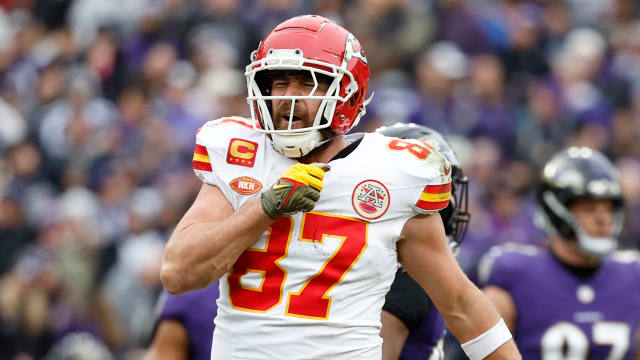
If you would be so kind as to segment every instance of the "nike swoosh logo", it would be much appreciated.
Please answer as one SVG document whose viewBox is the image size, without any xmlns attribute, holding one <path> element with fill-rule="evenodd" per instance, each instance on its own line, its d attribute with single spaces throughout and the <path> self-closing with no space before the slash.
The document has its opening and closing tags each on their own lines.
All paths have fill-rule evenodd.
<svg viewBox="0 0 640 360">
<path fill-rule="evenodd" d="M 290 187 L 290 185 L 282 184 L 274 184 L 272 187 L 273 190 L 278 190 L 278 189 Z"/>
</svg>

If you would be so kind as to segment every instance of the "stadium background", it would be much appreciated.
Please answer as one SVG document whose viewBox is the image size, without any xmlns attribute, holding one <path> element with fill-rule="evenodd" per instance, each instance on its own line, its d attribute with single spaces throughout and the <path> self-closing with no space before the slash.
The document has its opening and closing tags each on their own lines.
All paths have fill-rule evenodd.
<svg viewBox="0 0 640 360">
<path fill-rule="evenodd" d="M 342 0 L 0 0 L 0 359 L 38 359 L 71 344 L 81 344 L 103 358 L 136 359 L 147 344 L 154 319 L 154 308 L 161 286 L 158 273 L 163 244 L 201 185 L 190 169 L 195 132 L 205 121 L 229 114 L 247 116 L 243 71 L 252 50 L 272 26 L 296 14 L 315 13 L 334 19 L 353 32 L 364 46 L 372 71 L 370 87 L 376 94 L 360 131 L 400 121 L 426 124 L 448 135 L 470 180 L 472 222 L 458 260 L 473 280 L 478 257 L 491 246 L 509 241 L 539 245 L 543 236 L 535 226 L 533 194 L 540 165 L 555 151 L 567 145 L 589 145 L 610 155 L 621 173 L 628 214 L 623 246 L 638 247 L 640 237 L 640 141 L 640 1 L 628 0 Z M 82 337 L 64 337 L 78 331 L 86 332 Z"/>
</svg>

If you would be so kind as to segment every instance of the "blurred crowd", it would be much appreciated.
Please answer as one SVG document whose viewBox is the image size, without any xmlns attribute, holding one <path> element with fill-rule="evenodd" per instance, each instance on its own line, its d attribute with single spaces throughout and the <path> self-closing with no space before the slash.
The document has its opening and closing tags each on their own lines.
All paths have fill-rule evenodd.
<svg viewBox="0 0 640 360">
<path fill-rule="evenodd" d="M 479 256 L 491 246 L 508 241 L 542 245 L 545 236 L 536 226 L 534 194 L 539 168 L 556 150 L 569 145 L 586 145 L 601 150 L 615 162 L 621 174 L 628 213 L 623 245 L 634 248 L 640 240 L 640 189 L 640 0 L 108 0 L 0 0 L 0 359 L 65 359 L 73 353 L 85 351 L 89 359 L 137 359 L 147 344 L 154 320 L 154 308 L 161 286 L 158 273 L 164 243 L 201 186 L 191 169 L 195 130 L 208 120 L 227 115 L 248 116 L 244 70 L 251 52 L 270 28 L 290 16 L 313 12 L 334 19 L 351 31 L 362 43 L 372 70 L 370 89 L 376 93 L 359 130 L 370 131 L 379 126 L 399 122 L 413 122 L 433 127 L 448 136 L 470 180 L 471 225 L 458 260 L 472 278 Z"/>
</svg>

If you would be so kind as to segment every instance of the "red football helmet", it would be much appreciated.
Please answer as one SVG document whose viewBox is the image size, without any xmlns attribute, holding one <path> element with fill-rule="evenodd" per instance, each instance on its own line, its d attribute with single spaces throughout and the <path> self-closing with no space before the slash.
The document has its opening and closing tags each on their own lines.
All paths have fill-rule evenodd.
<svg viewBox="0 0 640 360">
<path fill-rule="evenodd" d="M 275 149 L 289 157 L 299 157 L 305 155 L 325 141 L 318 130 L 330 127 L 337 134 L 345 134 L 357 124 L 370 100 L 365 100 L 368 86 L 369 68 L 365 55 L 357 39 L 349 32 L 331 20 L 315 15 L 306 15 L 292 18 L 280 24 L 266 36 L 252 56 L 252 62 L 246 68 L 248 95 L 247 99 L 251 109 L 252 118 L 256 121 L 256 129 L 270 134 Z M 315 83 L 314 87 L 308 95 L 300 96 L 271 96 L 268 88 L 265 84 L 261 72 L 274 70 L 295 71 L 309 71 Z M 322 99 L 312 126 L 298 129 L 291 129 L 295 102 L 300 99 Z M 273 122 L 270 102 L 274 99 L 292 100 L 288 129 L 276 130 Z M 318 76 L 327 77 L 331 80 L 326 94 L 321 96 L 314 94 L 318 84 Z M 258 121 L 262 129 L 258 129 Z"/>
</svg>

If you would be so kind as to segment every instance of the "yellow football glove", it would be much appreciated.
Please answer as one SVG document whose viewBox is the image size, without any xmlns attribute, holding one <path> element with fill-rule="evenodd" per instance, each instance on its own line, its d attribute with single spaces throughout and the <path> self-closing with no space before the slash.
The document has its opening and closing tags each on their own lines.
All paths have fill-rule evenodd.
<svg viewBox="0 0 640 360">
<path fill-rule="evenodd" d="M 261 201 L 262 207 L 266 214 L 275 219 L 286 214 L 292 214 L 300 211 L 307 212 L 313 209 L 320 196 L 320 192 L 323 188 L 323 183 L 324 173 L 329 170 L 329 165 L 319 164 L 320 166 L 297 163 L 287 170 L 282 176 L 272 187 L 261 194 Z"/>
</svg>

